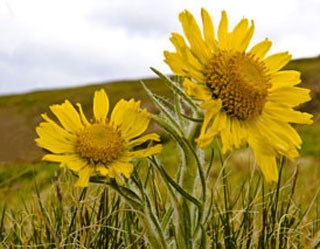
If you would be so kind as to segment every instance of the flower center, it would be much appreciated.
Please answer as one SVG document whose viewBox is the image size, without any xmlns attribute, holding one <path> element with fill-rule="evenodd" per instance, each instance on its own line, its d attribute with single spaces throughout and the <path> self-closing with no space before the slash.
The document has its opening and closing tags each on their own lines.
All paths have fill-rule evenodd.
<svg viewBox="0 0 320 249">
<path fill-rule="evenodd" d="M 268 92 L 268 88 L 272 85 L 269 83 L 270 78 L 264 62 L 254 58 L 253 54 L 247 53 L 222 51 L 213 57 L 207 69 L 207 85 L 212 91 L 212 97 L 216 99 L 221 99 L 224 111 L 230 116 L 234 116 L 241 120 L 248 120 L 258 116 L 262 113 Z"/>
<path fill-rule="evenodd" d="M 100 162 L 106 164 L 110 163 L 120 155 L 124 148 L 124 140 L 121 138 L 119 133 L 112 128 L 107 125 L 93 124 L 94 125 L 85 128 L 78 134 L 78 138 L 75 145 L 75 150 L 79 153 L 81 157 L 91 160 L 96 163 Z"/>
</svg>

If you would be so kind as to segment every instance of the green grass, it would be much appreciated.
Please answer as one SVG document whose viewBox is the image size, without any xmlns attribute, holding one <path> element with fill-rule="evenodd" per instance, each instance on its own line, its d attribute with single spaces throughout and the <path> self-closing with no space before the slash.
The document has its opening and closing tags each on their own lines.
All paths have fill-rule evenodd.
<svg viewBox="0 0 320 249">
<path fill-rule="evenodd" d="M 306 126 L 302 128 L 301 127 L 300 133 L 303 143 L 301 151 L 301 155 L 304 156 L 319 156 L 320 154 L 320 143 L 319 128 L 320 122 L 316 122 L 316 124 L 311 126 Z"/>
<path fill-rule="evenodd" d="M 294 164 L 285 164 L 282 170 L 280 184 L 263 184 L 261 176 L 257 170 L 252 166 L 252 156 L 245 151 L 235 153 L 226 161 L 222 171 L 220 163 L 215 160 L 209 186 L 208 199 L 213 193 L 213 204 L 210 214 L 207 219 L 208 248 L 317 248 L 319 241 L 320 222 L 319 189 L 317 180 L 320 176 L 320 170 L 314 167 L 314 162 L 299 161 Z M 75 177 L 68 171 L 60 169 L 56 177 L 47 180 L 46 190 L 39 192 L 41 182 L 46 179 L 37 174 L 29 191 L 30 195 L 24 196 L 24 204 L 19 207 L 7 206 L 5 210 L 0 207 L 0 219 L 2 210 L 6 212 L 0 230 L 0 243 L 5 248 L 31 246 L 46 248 L 149 248 L 146 239 L 146 229 L 141 222 L 141 213 L 133 210 L 117 193 L 113 188 L 102 185 L 92 184 L 85 190 L 74 188 Z M 150 191 L 152 206 L 158 208 L 154 211 L 162 224 L 167 219 L 166 214 L 171 212 L 169 195 L 156 172 L 145 162 L 135 167 L 136 174 L 140 176 Z M 163 150 L 173 158 L 177 156 L 171 143 Z M 173 235 L 174 223 L 169 222 L 167 230 L 169 242 Z M 41 165 L 54 171 L 58 169 L 48 164 Z M 166 165 L 174 166 L 162 155 Z M 304 192 L 307 185 L 308 191 Z"/>
<path fill-rule="evenodd" d="M 27 202 L 32 196 L 35 192 L 35 180 L 39 188 L 43 191 L 51 186 L 52 182 L 54 179 L 54 174 L 58 172 L 59 168 L 56 164 L 43 162 L 37 163 L 22 163 L 18 164 L 2 165 L 0 168 L 0 208 L 1 210 L 6 203 L 11 208 L 13 207 L 18 208 L 22 207 L 23 202 Z"/>
</svg>

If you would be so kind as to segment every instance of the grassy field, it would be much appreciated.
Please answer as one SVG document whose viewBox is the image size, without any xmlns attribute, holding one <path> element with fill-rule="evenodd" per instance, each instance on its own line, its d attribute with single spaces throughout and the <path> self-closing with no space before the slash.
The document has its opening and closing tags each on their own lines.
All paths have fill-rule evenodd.
<svg viewBox="0 0 320 249">
<path fill-rule="evenodd" d="M 54 164 L 50 164 L 39 161 L 44 152 L 35 146 L 34 139 L 36 135 L 34 129 L 40 121 L 40 113 L 49 112 L 48 105 L 60 103 L 67 99 L 74 103 L 80 102 L 83 106 L 85 112 L 91 114 L 92 98 L 93 92 L 101 88 L 105 88 L 110 98 L 111 107 L 121 98 L 133 98 L 142 100 L 142 106 L 147 108 L 151 112 L 157 111 L 152 102 L 143 89 L 139 81 L 127 81 L 96 84 L 77 88 L 42 91 L 24 94 L 0 97 L 0 131 L 1 135 L 0 154 L 0 210 L 8 210 L 12 221 L 20 218 L 21 228 L 6 228 L 18 232 L 25 226 L 22 216 L 17 216 L 17 210 L 29 210 L 38 206 L 37 212 L 43 212 L 41 206 L 46 204 L 39 203 L 38 195 L 44 197 L 49 213 L 56 215 L 57 209 L 53 208 L 53 203 L 59 199 L 59 193 L 57 186 L 63 190 L 64 205 L 71 208 L 79 200 L 81 192 L 72 188 L 74 177 Z M 320 189 L 319 181 L 320 175 L 320 58 L 312 58 L 292 61 L 286 68 L 301 71 L 303 82 L 301 86 L 311 89 L 312 100 L 299 108 L 314 114 L 314 124 L 310 126 L 296 126 L 304 142 L 301 152 L 302 157 L 294 162 L 286 162 L 283 173 L 281 198 L 285 201 L 280 205 L 287 205 L 292 210 L 296 210 L 294 214 L 305 219 L 303 223 L 306 227 L 313 227 L 308 232 L 312 231 L 306 244 L 310 245 L 317 242 L 319 230 L 320 205 L 318 193 Z M 228 175 L 228 181 L 234 186 L 229 188 L 231 201 L 234 197 L 234 209 L 242 209 L 247 199 L 237 197 L 238 193 L 246 182 L 253 175 L 255 179 L 259 179 L 259 175 L 254 168 L 247 166 L 252 159 L 248 151 L 239 151 L 231 155 L 226 168 Z M 174 166 L 179 164 L 177 157 L 177 148 L 170 142 L 165 145 L 161 158 L 169 173 L 175 175 Z M 168 88 L 157 78 L 143 80 L 152 91 L 168 98 L 172 97 Z M 107 190 L 94 186 L 89 192 L 93 195 Z M 212 178 L 219 180 L 219 167 L 213 171 Z M 217 224 L 212 223 L 212 237 L 216 232 Z M 154 123 L 150 129 L 162 132 Z M 93 209 L 99 208 L 99 201 L 94 199 L 97 203 Z M 23 244 L 20 240 L 18 235 L 16 243 Z M 254 203 L 253 210 L 261 204 Z M 296 179 L 294 187 L 292 185 L 292 179 Z M 0 216 L 0 235 L 2 223 Z M 239 226 L 233 223 L 235 229 Z M 43 242 L 44 237 L 38 240 Z"/>
</svg>

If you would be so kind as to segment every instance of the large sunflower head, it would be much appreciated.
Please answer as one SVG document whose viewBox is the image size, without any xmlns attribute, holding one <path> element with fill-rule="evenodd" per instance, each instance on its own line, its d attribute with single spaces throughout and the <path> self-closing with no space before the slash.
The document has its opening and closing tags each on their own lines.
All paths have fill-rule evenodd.
<svg viewBox="0 0 320 249">
<path fill-rule="evenodd" d="M 182 24 L 185 37 L 177 33 L 173 33 L 170 39 L 175 48 L 175 52 L 164 51 L 165 61 L 174 73 L 184 77 L 183 86 L 187 94 L 200 102 L 200 106 L 204 111 L 205 115 L 200 134 L 197 140 L 199 146 L 204 147 L 210 144 L 216 135 L 220 135 L 222 141 L 224 153 L 245 143 L 249 144 L 255 155 L 256 160 L 267 180 L 277 181 L 276 155 L 280 154 L 292 159 L 298 156 L 297 148 L 301 147 L 302 142 L 296 131 L 291 127 L 290 123 L 308 124 L 312 123 L 312 115 L 292 109 L 300 104 L 310 100 L 309 90 L 295 86 L 301 82 L 299 72 L 286 70 L 280 71 L 291 59 L 291 55 L 286 52 L 266 56 L 271 46 L 271 41 L 265 39 L 248 49 L 250 41 L 254 32 L 254 22 L 249 23 L 248 19 L 243 19 L 236 25 L 232 31 L 228 31 L 228 22 L 227 13 L 223 11 L 216 35 L 212 19 L 206 10 L 202 9 L 201 13 L 203 28 L 202 32 L 192 14 L 186 10 L 179 15 L 179 19 Z"/>
<path fill-rule="evenodd" d="M 159 141 L 160 137 L 155 133 L 142 135 L 148 127 L 151 116 L 146 109 L 140 111 L 140 101 L 136 101 L 132 99 L 129 101 L 121 100 L 115 105 L 110 118 L 108 118 L 109 106 L 109 100 L 105 90 L 95 91 L 93 103 L 93 109 L 94 119 L 89 122 L 82 110 L 81 104 L 77 104 L 78 110 L 67 100 L 62 104 L 49 106 L 52 112 L 60 123 L 57 123 L 49 118 L 47 114 L 42 114 L 43 120 L 35 130 L 40 137 L 35 140 L 39 146 L 51 152 L 43 157 L 43 160 L 58 162 L 62 165 L 78 173 L 79 177 L 76 185 L 82 187 L 87 186 L 91 175 L 97 174 L 121 181 L 122 175 L 129 178 L 133 169 L 132 160 L 159 153 L 162 147 L 160 144 L 142 149 L 137 149 L 136 147 L 149 141 Z"/>
</svg>

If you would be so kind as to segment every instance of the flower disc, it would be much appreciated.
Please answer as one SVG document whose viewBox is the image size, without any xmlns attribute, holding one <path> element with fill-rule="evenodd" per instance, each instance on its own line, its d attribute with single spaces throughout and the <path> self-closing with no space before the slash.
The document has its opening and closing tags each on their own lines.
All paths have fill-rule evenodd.
<svg viewBox="0 0 320 249">
<path fill-rule="evenodd" d="M 272 86 L 269 82 L 270 78 L 263 61 L 259 61 L 249 54 L 237 52 L 233 53 L 227 51 L 223 51 L 218 54 L 213 56 L 209 63 L 206 76 L 207 76 L 206 84 L 212 91 L 212 97 L 216 99 L 221 99 L 223 108 L 228 115 L 237 117 L 241 120 L 246 120 L 256 117 L 261 114 L 267 97 L 267 90 Z"/>
<path fill-rule="evenodd" d="M 124 148 L 124 141 L 116 131 L 108 125 L 94 124 L 94 125 L 87 127 L 80 131 L 75 145 L 75 148 L 81 157 L 86 158 L 93 161 L 97 163 L 100 162 L 106 164 L 110 163 L 120 155 Z"/>
</svg>

